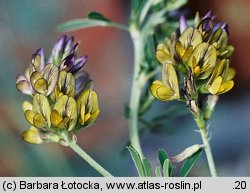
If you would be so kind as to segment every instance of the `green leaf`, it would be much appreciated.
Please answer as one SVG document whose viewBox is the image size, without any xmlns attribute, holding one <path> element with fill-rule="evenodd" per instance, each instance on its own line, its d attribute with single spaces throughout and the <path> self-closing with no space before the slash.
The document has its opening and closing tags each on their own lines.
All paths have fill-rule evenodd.
<svg viewBox="0 0 250 193">
<path fill-rule="evenodd" d="M 168 1 L 166 10 L 167 9 L 168 11 L 172 11 L 177 9 L 183 6 L 187 3 L 187 0 L 176 0 L 178 1 L 174 0 L 169 0 L 171 1 Z"/>
<path fill-rule="evenodd" d="M 179 173 L 179 177 L 183 177 L 187 176 L 187 175 L 196 162 L 200 157 L 202 153 L 203 149 L 201 149 L 199 150 L 189 158 L 186 161 L 182 166 L 182 167 Z"/>
<path fill-rule="evenodd" d="M 57 30 L 65 32 L 77 30 L 86 28 L 95 27 L 114 27 L 119 29 L 128 30 L 128 26 L 118 23 L 113 22 L 100 14 L 95 12 L 91 12 L 88 18 L 80 19 L 74 19 L 69 21 L 62 24 L 57 27 Z"/>
<path fill-rule="evenodd" d="M 148 0 L 132 0 L 131 3 L 132 12 L 131 16 L 131 20 L 136 22 L 138 19 L 142 9 L 143 9 L 144 6 L 147 1 Z"/>
<path fill-rule="evenodd" d="M 125 118 L 127 118 L 128 119 L 130 115 L 130 108 L 128 104 L 125 104 L 124 107 L 124 114 Z"/>
<path fill-rule="evenodd" d="M 162 169 L 164 170 L 164 164 L 165 160 L 169 160 L 169 166 L 168 170 L 169 172 L 169 176 L 173 176 L 174 174 L 174 168 L 171 163 L 170 160 L 170 159 L 167 153 L 164 149 L 162 149 L 162 148 L 158 150 L 158 159 Z M 166 171 L 166 168 L 165 169 Z"/>
<path fill-rule="evenodd" d="M 64 23 L 58 26 L 58 30 L 61 31 L 67 32 L 69 31 L 73 31 L 75 30 L 87 28 L 101 26 L 108 26 L 110 22 L 105 21 L 101 20 L 87 19 L 75 19 Z"/>
<path fill-rule="evenodd" d="M 159 64 L 158 63 L 157 61 L 156 63 L 155 51 L 156 53 L 156 47 L 154 39 L 154 36 L 153 35 L 149 35 L 147 36 L 146 45 L 146 54 L 147 52 L 146 56 L 148 60 L 149 65 L 153 67 L 154 67 Z"/>
<path fill-rule="evenodd" d="M 140 0 L 131 0 L 131 6 L 132 10 L 137 10 L 139 6 L 140 2 Z"/>
<path fill-rule="evenodd" d="M 92 11 L 94 12 L 90 12 L 87 16 L 87 18 L 95 20 L 99 20 L 109 22 L 111 22 L 111 20 L 107 18 L 100 13 L 96 12 Z"/>
<path fill-rule="evenodd" d="M 166 159 L 169 159 L 169 157 L 167 153 L 164 149 L 163 150 L 162 148 L 158 150 L 158 159 L 161 166 L 163 169 L 163 165 Z"/>
<path fill-rule="evenodd" d="M 143 158 L 142 161 L 144 169 L 145 175 L 148 177 L 152 177 L 153 176 L 152 173 L 152 169 L 149 161 L 145 158 Z"/>
<path fill-rule="evenodd" d="M 130 153 L 135 165 L 137 170 L 140 177 L 144 177 L 146 176 L 144 171 L 144 167 L 139 154 L 132 146 L 129 146 L 127 147 Z"/>
<path fill-rule="evenodd" d="M 170 175 L 169 173 L 170 177 L 174 177 L 175 166 L 171 166 L 170 170 Z M 171 165 L 171 161 L 170 164 Z"/>
<path fill-rule="evenodd" d="M 161 166 L 157 166 L 155 169 L 155 173 L 156 177 L 162 177 L 161 168 Z"/>
<path fill-rule="evenodd" d="M 169 172 L 170 166 L 169 168 L 170 164 L 171 164 L 169 159 L 166 159 L 163 164 L 163 176 L 165 177 L 169 177 L 170 171 Z"/>
</svg>

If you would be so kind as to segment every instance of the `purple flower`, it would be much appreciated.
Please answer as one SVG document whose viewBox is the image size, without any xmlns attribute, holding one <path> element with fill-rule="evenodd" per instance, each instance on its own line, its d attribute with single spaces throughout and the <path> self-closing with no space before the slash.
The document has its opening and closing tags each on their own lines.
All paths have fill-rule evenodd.
<svg viewBox="0 0 250 193">
<path fill-rule="evenodd" d="M 184 32 L 183 31 L 187 28 L 187 22 L 185 17 L 183 16 L 181 16 L 179 22 L 179 26 L 180 34 Z"/>
<path fill-rule="evenodd" d="M 60 70 L 65 70 L 74 74 L 80 70 L 84 65 L 87 61 L 87 56 L 85 56 L 85 55 L 77 59 L 76 53 L 78 48 L 79 43 L 74 43 L 74 37 L 71 36 L 71 37 L 67 39 L 67 36 L 63 35 L 54 46 L 52 53 L 49 60 L 49 63 L 53 63 L 55 65 L 59 66 Z"/>
<path fill-rule="evenodd" d="M 77 88 L 76 91 L 82 91 L 87 83 L 91 82 L 87 73 L 85 73 L 82 69 L 87 61 L 87 55 L 77 58 L 76 54 L 78 47 L 78 43 L 74 43 L 74 37 L 67 38 L 64 34 L 57 42 L 54 46 L 52 50 L 51 56 L 47 62 L 45 61 L 44 52 L 43 48 L 38 49 L 31 57 L 31 64 L 26 70 L 24 75 L 18 75 L 16 79 L 16 86 L 18 90 L 24 94 L 33 95 L 37 93 L 48 95 L 50 95 L 54 89 L 57 83 L 58 76 L 61 71 L 65 71 L 72 74 L 77 80 L 76 84 Z"/>
</svg>

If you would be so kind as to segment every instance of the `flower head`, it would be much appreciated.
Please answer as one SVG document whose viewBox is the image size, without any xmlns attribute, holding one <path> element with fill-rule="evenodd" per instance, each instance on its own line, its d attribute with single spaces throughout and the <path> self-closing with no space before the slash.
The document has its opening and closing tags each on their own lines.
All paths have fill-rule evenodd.
<svg viewBox="0 0 250 193">
<path fill-rule="evenodd" d="M 74 134 L 81 128 L 86 127 L 94 123 L 99 114 L 98 100 L 96 92 L 92 90 L 92 81 L 89 76 L 82 68 L 86 62 L 87 58 L 86 55 L 77 59 L 76 55 L 78 43 L 74 44 L 73 37 L 67 39 L 66 35 L 59 39 L 59 40 L 54 47 L 50 58 L 47 63 L 45 62 L 43 49 L 39 49 L 32 56 L 31 64 L 26 70 L 25 75 L 17 75 L 17 89 L 23 93 L 31 95 L 33 98 L 33 105 L 26 100 L 23 104 L 23 108 L 26 119 L 31 126 L 30 128 L 23 133 L 23 139 L 29 143 L 38 144 L 45 142 L 62 142 L 71 136 L 75 139 Z"/>
<path fill-rule="evenodd" d="M 198 13 L 193 26 L 188 26 L 185 17 L 180 17 L 179 26 L 179 31 L 163 42 L 158 44 L 156 54 L 157 59 L 162 65 L 162 81 L 157 80 L 152 83 L 151 90 L 153 96 L 160 100 L 174 100 L 180 98 L 179 91 L 179 86 L 183 91 L 184 97 L 186 98 L 188 106 L 197 107 L 199 94 L 206 94 L 219 95 L 227 92 L 232 89 L 234 85 L 233 78 L 235 74 L 235 70 L 229 67 L 230 59 L 229 59 L 233 52 L 233 46 L 228 44 L 228 40 L 229 32 L 227 24 L 220 22 L 216 22 L 215 18 L 209 11 L 204 17 L 200 19 Z M 198 109 L 195 107 L 194 111 Z"/>
<path fill-rule="evenodd" d="M 53 49 L 50 57 L 48 61 L 45 61 L 44 52 L 42 48 L 38 49 L 31 57 L 31 64 L 26 70 L 24 75 L 18 75 L 16 79 L 16 86 L 18 90 L 24 94 L 33 95 L 36 93 L 44 94 L 47 96 L 49 96 L 57 85 L 58 79 L 62 76 L 59 76 L 61 71 L 65 71 L 71 73 L 74 77 L 78 77 L 77 79 L 82 81 L 85 76 L 85 81 L 84 86 L 87 82 L 91 82 L 89 78 L 87 81 L 86 76 L 87 73 L 82 70 L 83 67 L 87 61 L 87 56 L 85 55 L 79 58 L 78 59 L 76 54 L 78 47 L 78 43 L 74 43 L 74 38 L 70 37 L 68 40 L 66 36 L 62 36 L 55 45 Z"/>
</svg>

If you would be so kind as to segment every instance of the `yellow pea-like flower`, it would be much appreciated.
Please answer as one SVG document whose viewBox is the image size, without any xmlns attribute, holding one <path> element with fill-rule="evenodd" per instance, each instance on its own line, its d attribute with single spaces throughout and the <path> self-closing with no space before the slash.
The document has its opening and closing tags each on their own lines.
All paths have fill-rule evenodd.
<svg viewBox="0 0 250 193">
<path fill-rule="evenodd" d="M 98 105 L 98 101 L 97 94 L 93 91 L 88 89 L 92 89 L 92 81 L 88 73 L 83 70 L 83 67 L 87 61 L 87 56 L 85 55 L 78 58 L 77 55 L 78 43 L 74 43 L 74 37 L 67 38 L 67 36 L 62 36 L 54 46 L 50 57 L 46 61 L 45 58 L 43 48 L 38 49 L 32 56 L 31 63 L 23 75 L 19 74 L 16 78 L 16 86 L 18 90 L 24 94 L 30 95 L 33 99 L 32 103 L 25 101 L 22 106 L 26 120 L 32 127 L 23 133 L 23 139 L 29 143 L 38 144 L 45 142 L 61 142 L 72 137 L 74 142 L 76 141 L 75 133 L 83 126 L 84 127 L 91 125 L 96 119 L 100 111 Z"/>
<path fill-rule="evenodd" d="M 191 46 L 195 47 L 194 48 L 201 43 L 202 43 L 202 34 L 196 29 L 192 27 L 187 27 L 189 28 L 186 28 L 179 38 L 180 43 L 181 43 L 186 50 Z"/>
<path fill-rule="evenodd" d="M 47 96 L 51 94 L 55 87 L 57 82 L 59 72 L 57 67 L 52 64 L 48 64 L 43 70 L 42 72 L 35 71 L 31 73 L 30 80 L 32 86 L 35 91 L 41 94 L 43 94 Z"/>
<path fill-rule="evenodd" d="M 27 102 L 23 104 L 23 109 L 26 111 L 24 112 L 26 120 L 33 126 L 34 126 L 38 128 L 43 128 L 50 127 L 50 106 L 47 97 L 41 94 L 35 94 L 34 97 L 33 102 L 33 106 L 29 103 Z"/>
<path fill-rule="evenodd" d="M 216 64 L 217 58 L 217 53 L 215 47 L 206 43 L 200 43 L 200 44 L 196 46 L 190 56 L 188 61 L 188 65 L 199 79 L 204 79 L 208 78 L 211 74 Z"/>
<path fill-rule="evenodd" d="M 218 60 L 216 67 L 215 67 L 211 76 L 209 79 L 207 84 L 206 87 L 209 93 L 216 95 L 219 95 L 227 92 L 232 89 L 234 85 L 234 81 L 232 80 L 235 75 L 235 70 L 231 68 L 229 68 L 229 61 L 228 59 Z"/>
<path fill-rule="evenodd" d="M 39 130 L 38 129 L 34 127 L 29 127 L 31 128 L 23 132 L 22 137 L 26 142 L 34 144 L 39 144 L 43 143 L 43 141 L 41 137 L 40 136 Z"/>
<path fill-rule="evenodd" d="M 178 99 L 180 98 L 178 80 L 177 75 L 173 65 L 171 64 L 165 64 L 164 67 L 162 75 L 162 81 L 157 80 L 152 83 L 151 88 L 151 92 L 154 97 L 160 100 L 164 101 L 168 101 Z"/>
<path fill-rule="evenodd" d="M 66 130 L 71 131 L 75 127 L 77 120 L 77 107 L 75 99 L 66 95 L 62 95 L 55 104 L 53 109 L 51 113 L 50 119 L 52 124 L 55 128 L 64 129 L 68 129 Z"/>
<path fill-rule="evenodd" d="M 71 97 L 74 97 L 75 93 L 75 81 L 74 76 L 70 73 L 68 73 L 64 70 L 60 72 L 59 75 L 57 84 L 54 90 L 51 95 L 51 96 L 55 101 L 63 95 L 67 95 Z"/>
<path fill-rule="evenodd" d="M 209 86 L 208 90 L 211 94 L 215 94 L 218 93 L 218 92 L 220 88 L 222 83 L 222 79 L 221 76 L 218 76 L 212 83 L 210 87 Z"/>
<path fill-rule="evenodd" d="M 92 90 L 88 89 L 87 89 L 82 92 L 77 101 L 77 107 L 79 115 L 79 124 L 85 127 L 90 125 L 94 123 L 94 122 L 98 116 L 100 111 L 98 105 L 98 98 L 96 92 Z"/>
<path fill-rule="evenodd" d="M 158 61 L 162 64 L 168 63 L 172 63 L 173 58 L 170 53 L 165 44 L 158 44 L 156 53 L 156 57 Z"/>
</svg>

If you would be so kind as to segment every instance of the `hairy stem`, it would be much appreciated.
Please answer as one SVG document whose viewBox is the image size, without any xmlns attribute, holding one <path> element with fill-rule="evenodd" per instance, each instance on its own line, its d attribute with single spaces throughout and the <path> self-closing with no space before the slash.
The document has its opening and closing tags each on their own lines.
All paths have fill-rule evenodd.
<svg viewBox="0 0 250 193">
<path fill-rule="evenodd" d="M 198 127 L 199 127 L 201 136 L 203 142 L 206 155 L 210 172 L 210 173 L 212 177 L 216 177 L 217 175 L 216 168 L 214 162 L 213 156 L 212 153 L 208 136 L 207 127 L 205 121 L 202 117 L 198 117 L 200 118 L 194 118 Z"/>
<path fill-rule="evenodd" d="M 111 177 L 112 175 L 105 169 L 99 164 L 91 157 L 79 146 L 76 144 L 72 142 L 69 142 L 67 143 L 71 149 L 75 152 L 91 166 L 98 172 L 103 176 L 107 177 Z"/>
<path fill-rule="evenodd" d="M 216 169 L 215 166 L 213 157 L 209 141 L 208 137 L 207 132 L 206 132 L 202 130 L 200 131 L 202 139 L 204 145 L 205 151 L 206 154 L 209 167 L 210 173 L 212 177 L 216 177 L 217 175 Z"/>
</svg>

